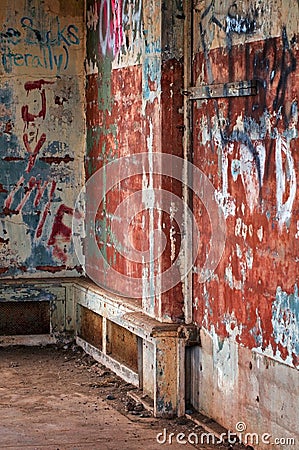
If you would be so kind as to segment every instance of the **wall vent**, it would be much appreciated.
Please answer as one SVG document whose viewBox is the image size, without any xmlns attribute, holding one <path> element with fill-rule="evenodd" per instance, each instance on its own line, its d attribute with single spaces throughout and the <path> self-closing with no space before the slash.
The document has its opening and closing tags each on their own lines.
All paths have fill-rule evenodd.
<svg viewBox="0 0 299 450">
<path fill-rule="evenodd" d="M 0 336 L 29 335 L 33 335 L 50 334 L 50 302 L 46 301 L 26 301 L 24 302 L 0 302 Z"/>
</svg>

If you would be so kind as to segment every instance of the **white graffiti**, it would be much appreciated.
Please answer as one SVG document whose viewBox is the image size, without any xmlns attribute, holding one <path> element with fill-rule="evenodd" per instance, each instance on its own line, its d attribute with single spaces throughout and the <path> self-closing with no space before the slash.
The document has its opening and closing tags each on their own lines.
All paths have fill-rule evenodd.
<svg viewBox="0 0 299 450">
<path fill-rule="evenodd" d="M 277 217 L 280 229 L 282 228 L 283 224 L 287 223 L 291 216 L 293 205 L 296 195 L 296 174 L 294 164 L 294 160 L 291 153 L 290 146 L 290 141 L 284 137 L 279 135 L 276 140 L 276 150 L 275 154 L 276 170 L 276 188 L 277 210 Z M 284 198 L 287 191 L 290 193 L 284 202 Z M 285 169 L 284 171 L 283 156 L 285 155 Z M 286 188 L 288 183 L 288 189 Z"/>
<path fill-rule="evenodd" d="M 217 192 L 217 196 L 218 202 L 222 208 L 226 218 L 230 215 L 235 215 L 235 200 L 229 192 L 229 166 L 234 183 L 240 175 L 247 202 L 251 215 L 259 204 L 260 189 L 263 185 L 264 181 L 266 154 L 265 146 L 259 141 L 252 141 L 255 151 L 255 158 L 251 150 L 246 144 L 240 143 L 239 152 L 239 158 L 235 158 L 230 161 L 230 156 L 233 152 L 231 146 L 224 146 L 222 150 L 222 158 L 221 162 L 222 176 L 222 190 Z M 276 216 L 280 231 L 286 223 L 287 224 L 291 217 L 297 189 L 295 164 L 290 147 L 290 140 L 280 134 L 276 136 L 275 145 L 276 198 L 276 207 L 277 211 Z M 259 163 L 257 167 L 256 158 Z"/>
<path fill-rule="evenodd" d="M 240 148 L 241 157 L 240 155 L 240 171 L 241 177 L 245 192 L 247 203 L 250 211 L 252 214 L 254 209 L 258 204 L 260 188 L 259 175 L 256 163 L 253 155 L 249 148 L 245 145 L 241 143 Z M 264 174 L 266 154 L 264 145 L 258 143 L 255 147 L 256 152 L 258 156 L 261 183 L 262 185 Z"/>
</svg>

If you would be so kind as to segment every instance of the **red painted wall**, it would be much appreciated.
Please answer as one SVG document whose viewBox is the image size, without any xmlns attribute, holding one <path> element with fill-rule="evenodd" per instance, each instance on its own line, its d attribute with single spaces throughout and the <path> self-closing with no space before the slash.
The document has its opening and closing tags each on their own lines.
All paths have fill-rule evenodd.
<svg viewBox="0 0 299 450">
<path fill-rule="evenodd" d="M 92 196 L 105 194 L 96 215 L 97 245 L 101 252 L 94 251 L 94 242 L 87 244 L 86 257 L 89 275 L 99 284 L 109 291 L 128 297 L 137 297 L 147 313 L 162 320 L 173 321 L 183 321 L 183 298 L 180 284 L 168 292 L 163 293 L 155 280 L 155 276 L 172 265 L 171 254 L 174 245 L 176 255 L 180 245 L 180 236 L 176 224 L 151 196 L 148 189 L 165 190 L 181 194 L 180 184 L 155 172 L 155 168 L 151 167 L 151 154 L 159 152 L 182 155 L 182 60 L 168 44 L 166 52 L 161 34 L 161 20 L 166 29 L 177 7 L 170 4 L 163 16 L 160 2 L 148 1 L 144 2 L 136 1 L 129 3 L 124 1 L 117 4 L 111 1 L 103 2 L 89 1 L 87 5 L 88 16 L 87 51 L 87 149 L 86 166 L 87 180 L 101 168 L 98 187 L 92 187 Z M 106 168 L 109 161 L 119 165 L 117 185 L 107 190 Z M 148 153 L 143 170 L 136 172 L 133 154 Z M 114 225 L 117 221 L 123 227 L 128 218 L 131 222 L 128 231 L 119 240 L 114 231 Z M 155 257 L 161 249 L 161 242 L 153 233 L 157 228 L 166 233 L 166 246 L 160 257 Z M 128 252 L 130 245 L 144 253 L 142 261 L 132 261 Z M 134 209 L 131 195 L 141 191 L 139 210 Z M 122 216 L 118 216 L 117 206 L 125 204 Z M 131 177 L 124 179 L 124 174 L 130 171 Z M 119 162 L 121 157 L 129 157 L 126 161 Z M 115 274 L 109 278 L 109 272 L 113 269 Z M 87 214 L 90 205 L 87 198 Z M 102 254 L 106 262 L 100 262 Z M 134 289 L 135 280 L 139 287 Z M 171 239 L 169 231 L 173 227 Z"/>
<path fill-rule="evenodd" d="M 299 157 L 298 152 L 298 79 L 297 74 L 298 56 L 297 35 L 288 35 L 286 27 L 282 26 L 280 37 L 211 49 L 207 52 L 196 51 L 193 67 L 194 80 L 203 77 L 206 84 L 211 84 L 211 73 L 214 84 L 245 80 L 257 80 L 258 93 L 252 96 L 212 99 L 195 102 L 193 111 L 194 163 L 204 171 L 216 188 L 220 206 L 226 217 L 227 234 L 225 251 L 217 269 L 209 281 L 199 285 L 197 274 L 194 275 L 194 321 L 209 330 L 213 328 L 220 337 L 228 336 L 238 326 L 237 341 L 246 347 L 264 350 L 272 348 L 273 353 L 298 365 L 299 348 L 298 341 L 298 258 L 299 251 L 298 230 L 299 221 L 298 182 Z M 194 212 L 204 229 L 211 229 L 207 215 L 201 215 L 202 207 L 199 202 L 194 202 Z M 202 251 L 197 261 L 198 266 L 203 264 L 209 244 L 210 233 L 202 233 Z"/>
</svg>

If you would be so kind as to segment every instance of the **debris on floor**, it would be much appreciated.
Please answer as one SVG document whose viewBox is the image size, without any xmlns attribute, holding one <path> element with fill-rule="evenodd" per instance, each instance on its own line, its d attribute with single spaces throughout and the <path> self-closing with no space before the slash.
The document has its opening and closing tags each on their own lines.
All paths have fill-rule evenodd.
<svg viewBox="0 0 299 450">
<path fill-rule="evenodd" d="M 1 414 L 0 429 L 0 449 L 43 450 L 115 450 L 121 448 L 127 450 L 156 450 L 160 448 L 172 450 L 187 449 L 222 450 L 230 448 L 227 444 L 212 445 L 211 437 L 199 445 L 191 445 L 186 437 L 193 435 L 200 437 L 204 430 L 186 417 L 170 420 L 154 418 L 152 414 L 152 400 L 137 389 L 120 378 L 108 369 L 83 352 L 81 348 L 73 344 L 65 346 L 27 347 L 14 347 L 0 348 L 0 410 Z M 181 439 L 184 434 L 186 444 L 178 443 L 177 439 Z M 241 446 L 235 446 L 233 450 L 239 450 Z"/>
</svg>

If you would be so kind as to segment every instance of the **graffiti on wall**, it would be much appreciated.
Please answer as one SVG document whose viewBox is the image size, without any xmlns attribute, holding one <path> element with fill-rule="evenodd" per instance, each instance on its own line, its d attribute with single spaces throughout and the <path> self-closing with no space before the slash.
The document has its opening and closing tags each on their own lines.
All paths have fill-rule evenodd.
<svg viewBox="0 0 299 450">
<path fill-rule="evenodd" d="M 24 87 L 26 93 L 27 103 L 21 106 L 21 116 L 24 124 L 22 138 L 24 157 L 17 157 L 7 156 L 2 159 L 8 164 L 8 172 L 4 173 L 1 180 L 2 192 L 2 216 L 7 218 L 18 216 L 18 221 L 24 222 L 28 228 L 27 232 L 31 237 L 31 243 L 28 247 L 37 246 L 43 241 L 49 250 L 52 248 L 52 256 L 64 264 L 67 260 L 67 255 L 65 251 L 65 244 L 70 241 L 71 229 L 63 220 L 64 216 L 72 216 L 73 209 L 57 200 L 60 189 L 57 178 L 50 173 L 48 169 L 49 163 L 72 162 L 74 158 L 65 155 L 59 159 L 43 157 L 44 151 L 49 149 L 45 122 L 48 108 L 47 103 L 47 97 L 53 88 L 54 81 L 38 80 L 25 82 Z M 4 177 L 13 178 L 11 172 L 13 164 L 15 168 L 14 172 L 18 178 L 8 184 Z M 9 148 L 9 139 L 5 146 Z M 6 94 L 3 90 L 2 96 Z"/>
<path fill-rule="evenodd" d="M 113 59 L 118 66 L 125 66 L 129 62 L 135 64 L 140 60 L 142 50 L 143 40 L 142 13 L 142 0 L 100 0 L 91 3 L 87 10 L 87 28 L 97 33 L 98 46 L 98 53 L 103 58 L 107 57 Z"/>
<path fill-rule="evenodd" d="M 218 335 L 225 336 L 227 332 L 226 325 L 235 322 L 241 331 L 237 341 L 251 348 L 294 366 L 298 366 L 298 344 L 294 331 L 298 325 L 296 308 L 298 277 L 298 155 L 296 150 L 298 145 L 298 104 L 296 78 L 298 54 L 296 20 L 287 22 L 281 19 L 289 15 L 285 2 L 270 34 L 271 22 L 268 8 L 279 8 L 279 2 L 261 3 L 255 11 L 256 2 L 221 2 L 216 0 L 206 2 L 198 1 L 194 51 L 193 75 L 197 85 L 223 84 L 229 82 L 255 80 L 257 84 L 257 94 L 248 97 L 238 96 L 198 101 L 194 106 L 194 152 L 196 163 L 201 165 L 217 186 L 217 200 L 225 215 L 228 226 L 228 234 L 226 254 L 218 275 L 203 287 L 198 285 L 195 274 L 194 297 L 206 299 L 194 312 L 195 318 L 209 329 L 214 326 Z M 298 18 L 298 10 L 293 16 Z"/>
<path fill-rule="evenodd" d="M 124 53 L 132 52 L 137 40 L 141 38 L 142 26 L 142 0 L 128 1 L 130 0 L 101 0 L 99 4 L 99 39 L 101 51 L 104 57 L 105 55 L 112 54 L 114 58 L 121 50 Z"/>
<path fill-rule="evenodd" d="M 80 45 L 79 29 L 75 24 L 71 24 L 63 26 L 58 16 L 52 18 L 48 27 L 35 21 L 32 17 L 25 16 L 20 19 L 20 23 L 15 26 L 10 26 L 3 24 L 0 33 L 1 63 L 3 68 L 6 73 L 10 73 L 16 68 L 45 69 L 58 74 L 68 69 L 70 62 L 70 51 L 72 47 L 76 47 Z"/>
<path fill-rule="evenodd" d="M 71 227 L 74 199 L 83 182 L 84 123 L 83 118 L 83 69 L 79 68 L 84 56 L 82 43 L 83 29 L 83 2 L 76 0 L 70 1 L 67 8 L 62 2 L 40 2 L 36 0 L 12 2 L 5 0 L 0 15 L 0 72 L 1 78 L 0 105 L 0 249 L 1 273 L 5 276 L 24 276 L 33 272 L 40 276 L 45 271 L 53 273 L 64 270 L 78 273 L 77 260 L 72 249 L 71 236 Z M 74 171 L 75 160 L 77 165 Z"/>
<path fill-rule="evenodd" d="M 270 36 L 273 31 L 275 24 L 267 20 L 270 14 L 274 14 L 273 5 L 270 3 L 251 1 L 238 2 L 232 1 L 219 2 L 218 0 L 205 1 L 203 0 L 197 0 L 194 5 L 194 9 L 199 18 L 198 25 L 198 30 L 201 35 L 201 43 L 205 52 L 213 47 L 220 45 L 231 49 L 233 45 L 246 40 L 246 38 L 256 35 L 263 36 Z"/>
<path fill-rule="evenodd" d="M 262 51 L 256 51 L 253 61 L 252 73 L 254 78 L 259 84 L 259 104 L 255 103 L 251 112 L 247 111 L 236 118 L 235 124 L 227 117 L 223 117 L 215 100 L 214 144 L 222 154 L 222 188 L 218 192 L 218 198 L 226 216 L 235 214 L 236 207 L 234 198 L 228 189 L 228 177 L 232 176 L 235 182 L 240 174 L 248 205 L 251 214 L 260 203 L 263 184 L 268 174 L 270 162 L 274 148 L 276 168 L 276 199 L 277 219 L 280 229 L 290 220 L 292 210 L 296 194 L 296 177 L 294 159 L 292 155 L 291 142 L 296 136 L 296 127 L 298 122 L 297 99 L 292 100 L 291 105 L 286 100 L 286 93 L 290 76 L 296 69 L 296 60 L 292 47 L 294 43 L 289 40 L 285 25 L 281 31 L 281 54 L 265 40 Z M 207 78 L 208 84 L 212 84 L 216 78 L 213 72 L 213 64 L 209 52 L 215 33 L 215 28 L 222 31 L 225 36 L 228 55 L 232 50 L 232 34 L 254 34 L 257 30 L 257 19 L 265 11 L 253 8 L 251 4 L 245 15 L 238 11 L 235 3 L 229 6 L 224 22 L 215 12 L 215 1 L 211 1 L 205 9 L 198 9 L 201 13 L 199 25 L 200 33 L 200 45 L 204 54 Z M 269 90 L 275 93 L 272 103 L 267 102 L 266 95 Z M 265 140 L 268 136 L 272 142 L 270 146 L 266 151 Z M 236 156 L 236 143 L 240 155 L 229 164 L 233 154 Z"/>
</svg>

